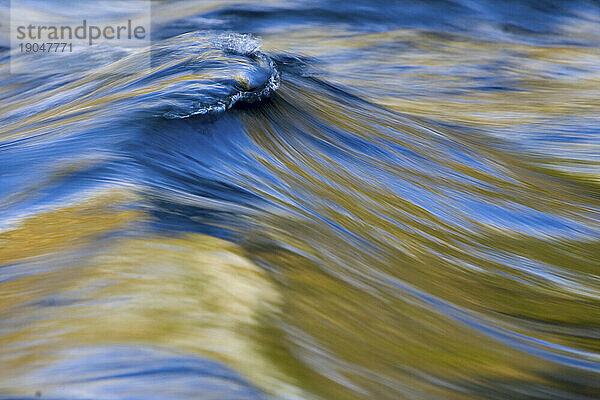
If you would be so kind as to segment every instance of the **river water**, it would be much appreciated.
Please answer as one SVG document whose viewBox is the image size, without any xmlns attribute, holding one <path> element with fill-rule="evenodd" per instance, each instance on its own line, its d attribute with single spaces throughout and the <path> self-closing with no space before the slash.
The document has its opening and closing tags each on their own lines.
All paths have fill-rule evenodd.
<svg viewBox="0 0 600 400">
<path fill-rule="evenodd" d="M 595 399 L 600 397 L 600 3 L 589 1 L 292 1 L 156 1 L 152 8 L 152 48 L 132 51 L 99 48 L 69 56 L 74 69 L 66 74 L 51 60 L 41 60 L 30 74 L 10 74 L 7 43 L 0 53 L 0 399 Z M 77 2 L 38 2 L 43 13 L 64 12 Z M 139 69 L 139 60 L 150 52 L 154 70 Z M 97 2 L 97 12 L 113 13 L 110 2 Z"/>
</svg>

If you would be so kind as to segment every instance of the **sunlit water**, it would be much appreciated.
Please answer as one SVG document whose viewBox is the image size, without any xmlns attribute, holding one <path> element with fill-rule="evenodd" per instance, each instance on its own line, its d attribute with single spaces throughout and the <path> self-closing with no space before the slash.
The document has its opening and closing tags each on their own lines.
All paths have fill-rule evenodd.
<svg viewBox="0 0 600 400">
<path fill-rule="evenodd" d="M 600 169 L 600 6 L 595 2 L 474 1 L 384 2 L 363 1 L 155 2 L 153 9 L 153 48 L 135 51 L 102 48 L 69 56 L 78 71 L 66 75 L 49 59 L 30 74 L 8 75 L 8 51 L 0 52 L 0 397 L 66 399 L 592 399 L 600 398 Z M 154 73 L 139 69 L 139 59 L 152 51 Z M 70 2 L 59 2 L 55 12 L 65 12 Z"/>
</svg>

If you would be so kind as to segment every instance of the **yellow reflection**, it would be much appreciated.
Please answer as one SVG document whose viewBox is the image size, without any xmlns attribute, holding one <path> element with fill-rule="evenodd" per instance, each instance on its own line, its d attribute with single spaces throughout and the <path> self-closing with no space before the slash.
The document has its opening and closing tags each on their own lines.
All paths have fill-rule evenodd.
<svg viewBox="0 0 600 400">
<path fill-rule="evenodd" d="M 225 363 L 239 372 L 252 382 L 270 391 L 290 390 L 292 382 L 275 368 L 264 353 L 264 344 L 274 342 L 269 322 L 278 312 L 281 301 L 279 293 L 262 270 L 243 256 L 236 245 L 215 238 L 197 234 L 173 237 L 120 238 L 94 244 L 93 238 L 105 233 L 114 232 L 145 217 L 140 211 L 119 210 L 114 206 L 123 198 L 113 194 L 70 207 L 45 213 L 29 218 L 13 230 L 2 234 L 3 246 L 1 251 L 3 263 L 12 262 L 25 273 L 39 267 L 33 274 L 8 280 L 0 284 L 0 316 L 11 329 L 0 335 L 0 359 L 6 371 L 0 379 L 0 387 L 25 387 L 27 373 L 51 363 L 59 350 L 109 344 L 156 345 L 209 357 Z M 40 266 L 30 257 L 43 255 L 49 266 Z M 88 244 L 86 251 L 76 251 L 84 242 Z"/>
<path fill-rule="evenodd" d="M 87 200 L 79 204 L 42 213 L 34 217 L 23 220 L 16 227 L 0 233 L 0 266 L 9 263 L 62 250 L 71 250 L 88 242 L 96 236 L 121 228 L 135 220 L 143 217 L 142 212 L 131 209 L 116 208 L 117 205 L 123 205 L 134 199 L 133 195 L 123 192 L 113 191 Z"/>
</svg>

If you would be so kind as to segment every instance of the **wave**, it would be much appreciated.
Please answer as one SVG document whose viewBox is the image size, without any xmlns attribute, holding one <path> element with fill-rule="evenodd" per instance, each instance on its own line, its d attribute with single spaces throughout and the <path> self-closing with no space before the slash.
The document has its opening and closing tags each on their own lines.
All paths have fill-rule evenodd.
<svg viewBox="0 0 600 400">
<path fill-rule="evenodd" d="M 591 398 L 598 389 L 598 322 L 595 317 L 600 283 L 597 273 L 598 203 L 597 182 L 567 167 L 545 168 L 547 161 L 516 144 L 517 139 L 490 135 L 483 125 L 475 127 L 407 114 L 377 104 L 361 92 L 362 85 L 331 83 L 325 73 L 314 73 L 311 57 L 260 51 L 260 41 L 249 35 L 203 31 L 167 38 L 142 51 L 100 49 L 88 57 L 105 58 L 104 64 L 91 68 L 85 53 L 77 56 L 83 70 L 51 81 L 25 74 L 4 85 L 0 162 L 7 168 L 0 214 L 17 222 L 2 230 L 0 254 L 6 260 L 0 281 L 22 295 L 0 305 L 3 312 L 17 316 L 6 322 L 12 335 L 3 341 L 12 376 L 22 376 L 24 388 L 34 382 L 50 386 L 56 370 L 68 370 L 78 377 L 63 384 L 61 393 L 71 393 L 87 378 L 79 376 L 81 364 L 91 365 L 86 375 L 101 391 L 116 380 L 123 398 L 138 393 L 136 385 L 157 374 L 191 385 L 184 373 L 213 379 L 221 364 L 202 369 L 207 356 L 236 369 L 265 392 L 280 398 L 533 398 Z M 236 375 L 225 369 L 217 384 L 232 385 L 248 396 L 260 394 Z M 148 343 L 193 354 L 188 358 L 170 358 L 146 349 Z M 89 198 L 116 188 L 126 193 L 119 201 L 109 196 L 93 203 Z M 44 369 L 23 356 L 25 349 L 44 356 Z M 115 357 L 114 341 L 123 347 L 118 366 L 98 361 Z M 377 77 L 375 68 L 360 70 L 382 86 L 395 83 Z M 444 36 L 441 43 L 466 47 L 464 40 Z M 138 363 L 141 357 L 155 360 L 156 369 Z M 52 76 L 51 64 L 42 64 L 39 73 Z M 88 346 L 84 352 L 68 351 L 76 343 Z M 172 364 L 189 363 L 190 371 L 177 370 Z M 150 72 L 143 66 L 149 55 L 153 64 Z M 236 245 L 197 234 L 227 239 Z"/>
<path fill-rule="evenodd" d="M 28 63 L 27 73 L 14 75 L 10 77 L 12 89 L 3 93 L 3 115 L 0 122 L 5 124 L 5 132 L 10 133 L 31 125 L 57 124 L 91 114 L 97 119 L 109 119 L 113 121 L 138 115 L 161 116 L 167 118 L 182 118 L 194 115 L 220 112 L 228 109 L 238 102 L 252 103 L 267 98 L 278 86 L 279 74 L 272 60 L 259 51 L 260 42 L 250 35 L 207 32 L 193 32 L 155 43 L 149 48 L 136 52 L 108 46 L 98 46 L 58 58 L 42 57 L 37 64 Z M 85 69 L 69 74 L 62 74 L 54 80 L 59 64 L 72 60 Z M 96 67 L 95 59 L 116 61 Z M 18 66 L 21 59 L 18 55 L 13 55 L 13 62 Z M 3 69 L 9 68 L 6 61 Z M 16 91 L 21 94 L 14 97 Z"/>
</svg>

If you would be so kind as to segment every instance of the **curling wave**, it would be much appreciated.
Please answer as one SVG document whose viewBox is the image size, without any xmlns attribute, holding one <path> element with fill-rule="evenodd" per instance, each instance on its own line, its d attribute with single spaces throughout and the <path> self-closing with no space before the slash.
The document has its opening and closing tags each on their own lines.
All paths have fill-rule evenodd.
<svg viewBox="0 0 600 400">
<path fill-rule="evenodd" d="M 10 83 L 20 90 L 20 96 L 15 98 L 13 89 L 3 93 L 3 115 L 0 121 L 6 124 L 5 132 L 9 133 L 22 129 L 27 125 L 59 121 L 79 117 L 83 114 L 94 114 L 95 118 L 108 118 L 113 121 L 122 117 L 130 118 L 138 113 L 169 118 L 182 118 L 194 115 L 225 111 L 238 102 L 252 103 L 266 98 L 279 86 L 279 74 L 272 60 L 259 51 L 260 41 L 249 35 L 200 31 L 185 34 L 158 42 L 143 50 L 131 53 L 126 50 L 100 46 L 69 55 L 63 60 L 58 61 L 54 58 L 41 59 L 35 70 L 28 70 L 27 74 L 13 75 Z M 54 79 L 51 73 L 56 70 L 57 62 L 68 62 L 72 59 L 88 69 Z M 91 69 L 90 59 L 111 59 L 121 57 L 116 61 Z M 39 85 L 40 74 L 47 79 L 47 83 Z M 6 60 L 3 68 L 8 69 Z"/>
</svg>

